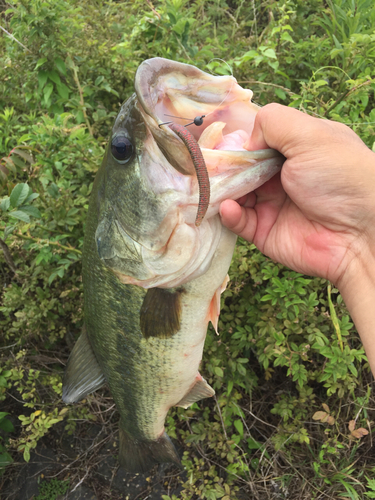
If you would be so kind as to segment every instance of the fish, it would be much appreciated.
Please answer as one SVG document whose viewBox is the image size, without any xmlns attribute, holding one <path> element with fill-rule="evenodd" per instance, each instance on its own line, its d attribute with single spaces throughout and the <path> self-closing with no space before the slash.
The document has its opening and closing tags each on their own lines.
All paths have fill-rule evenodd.
<svg viewBox="0 0 375 500">
<path fill-rule="evenodd" d="M 260 186 L 280 170 L 284 159 L 276 150 L 248 151 L 258 106 L 251 101 L 252 91 L 241 87 L 232 76 L 214 76 L 190 65 L 161 58 L 153 58 L 140 63 L 135 76 L 135 92 L 122 106 L 115 121 L 102 164 L 96 175 L 89 203 L 83 248 L 84 328 L 69 357 L 63 380 L 63 401 L 68 404 L 81 400 L 107 383 L 119 414 L 119 463 L 130 473 L 146 472 L 156 464 L 169 463 L 180 465 L 180 458 L 164 427 L 166 415 L 172 406 L 187 408 L 195 402 L 216 394 L 199 372 L 205 339 L 209 322 L 217 329 L 220 310 L 220 296 L 228 281 L 228 273 L 237 237 L 221 224 L 219 204 L 226 199 L 237 199 Z M 187 131 L 191 142 L 202 154 L 209 184 L 209 194 L 203 201 L 190 149 L 177 133 Z M 169 126 L 171 116 L 180 127 Z M 198 205 L 205 205 L 198 218 Z"/>
</svg>

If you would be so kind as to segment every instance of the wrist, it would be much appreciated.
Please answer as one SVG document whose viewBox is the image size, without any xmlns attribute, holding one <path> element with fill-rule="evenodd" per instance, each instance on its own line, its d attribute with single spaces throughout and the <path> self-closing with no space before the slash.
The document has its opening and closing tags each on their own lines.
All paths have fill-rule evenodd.
<svg viewBox="0 0 375 500">
<path fill-rule="evenodd" d="M 355 324 L 365 349 L 372 372 L 375 376 L 375 251 L 375 247 L 373 247 L 359 257 L 352 260 L 347 267 L 346 271 L 337 284 L 344 301 Z"/>
</svg>

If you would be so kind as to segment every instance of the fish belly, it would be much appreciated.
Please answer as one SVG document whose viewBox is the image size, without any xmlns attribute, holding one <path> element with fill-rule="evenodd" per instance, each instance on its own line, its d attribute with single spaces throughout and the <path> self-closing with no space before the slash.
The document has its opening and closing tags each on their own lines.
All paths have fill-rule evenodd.
<svg viewBox="0 0 375 500">
<path fill-rule="evenodd" d="M 210 313 L 211 303 L 216 300 L 216 294 L 225 280 L 233 253 L 236 236 L 223 227 L 221 238 L 210 267 L 206 273 L 198 278 L 184 285 L 185 293 L 182 294 L 181 305 L 181 325 L 180 329 L 173 338 L 164 340 L 153 338 L 145 340 L 150 341 L 148 348 L 149 358 L 154 359 L 157 351 L 160 363 L 157 363 L 159 369 L 155 370 L 154 375 L 158 382 L 158 389 L 154 395 L 155 401 L 158 401 L 157 410 L 152 427 L 144 431 L 154 439 L 162 434 L 164 430 L 164 421 L 168 411 L 171 407 L 176 405 L 191 391 L 193 387 L 201 378 L 198 370 L 202 359 L 202 355 Z"/>
</svg>

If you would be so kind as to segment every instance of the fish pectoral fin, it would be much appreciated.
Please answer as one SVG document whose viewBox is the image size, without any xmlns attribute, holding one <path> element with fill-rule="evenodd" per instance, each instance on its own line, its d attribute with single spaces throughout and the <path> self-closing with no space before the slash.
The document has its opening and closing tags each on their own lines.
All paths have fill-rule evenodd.
<svg viewBox="0 0 375 500">
<path fill-rule="evenodd" d="M 205 398 L 215 396 L 215 391 L 206 381 L 199 373 L 196 378 L 196 382 L 192 388 L 175 406 L 182 407 L 186 409 L 195 402 Z"/>
<path fill-rule="evenodd" d="M 184 288 L 174 289 L 150 288 L 145 295 L 140 312 L 140 325 L 142 333 L 146 338 L 153 337 L 164 339 L 172 337 L 180 328 L 181 302 L 181 295 L 184 291 Z"/>
<path fill-rule="evenodd" d="M 90 393 L 102 387 L 105 383 L 105 378 L 92 350 L 85 328 L 77 341 L 70 355 L 65 371 L 63 381 L 63 388 L 62 399 L 66 404 L 77 402 Z"/>
<path fill-rule="evenodd" d="M 221 295 L 226 288 L 228 283 L 231 280 L 227 274 L 222 284 L 218 288 L 213 296 L 209 307 L 208 318 L 215 330 L 216 334 L 218 334 L 218 321 L 220 313 L 220 299 Z"/>
<path fill-rule="evenodd" d="M 120 436 L 119 457 L 119 461 L 122 467 L 127 471 L 133 473 L 144 473 L 151 469 L 154 465 L 164 463 L 173 463 L 181 468 L 180 459 L 174 446 L 168 435 L 164 431 L 158 439 L 154 440 L 145 440 L 135 438 L 124 430 L 120 421 L 119 438 Z"/>
</svg>

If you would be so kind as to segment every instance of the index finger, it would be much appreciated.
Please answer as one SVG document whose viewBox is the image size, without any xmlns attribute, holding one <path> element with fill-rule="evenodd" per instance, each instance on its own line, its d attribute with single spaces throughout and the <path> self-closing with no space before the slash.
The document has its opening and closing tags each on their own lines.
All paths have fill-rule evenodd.
<svg viewBox="0 0 375 500">
<path fill-rule="evenodd" d="M 320 128 L 322 120 L 314 118 L 293 108 L 288 107 L 275 103 L 271 103 L 260 109 L 256 116 L 252 133 L 249 142 L 249 150 L 255 150 L 269 148 L 273 148 L 281 152 L 287 159 L 291 154 L 291 148 L 297 144 L 304 142 L 304 138 L 309 137 L 312 131 Z"/>
</svg>

